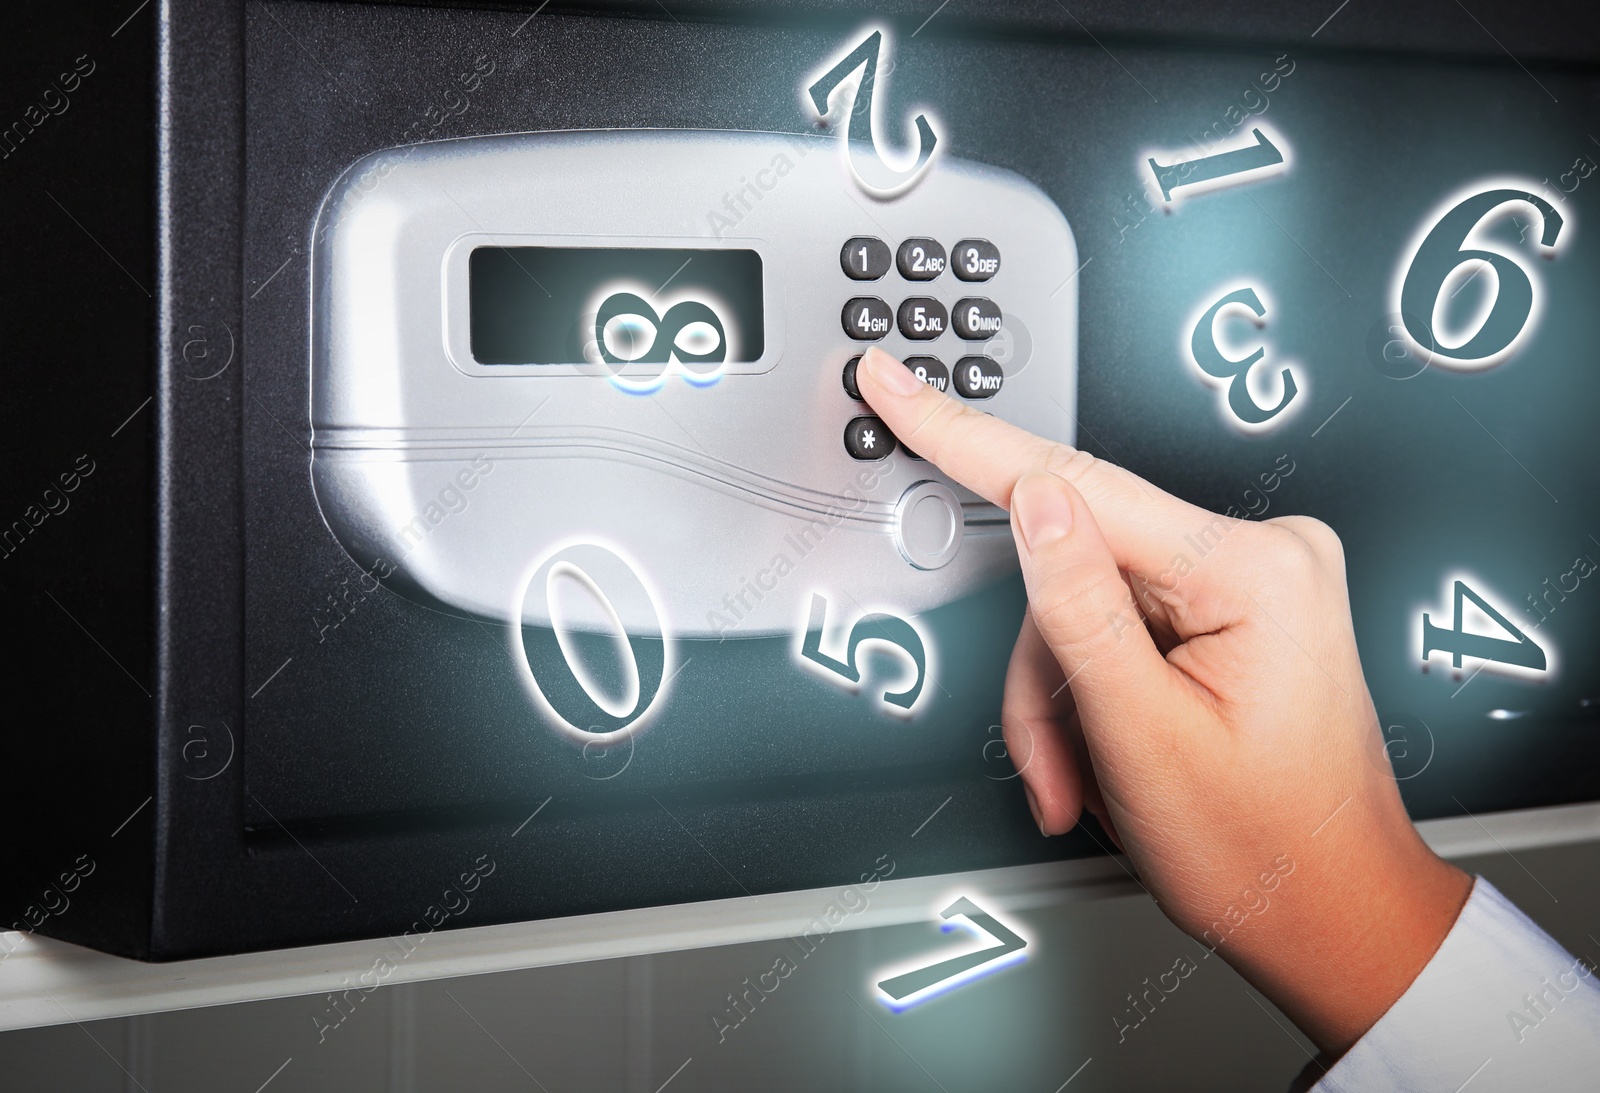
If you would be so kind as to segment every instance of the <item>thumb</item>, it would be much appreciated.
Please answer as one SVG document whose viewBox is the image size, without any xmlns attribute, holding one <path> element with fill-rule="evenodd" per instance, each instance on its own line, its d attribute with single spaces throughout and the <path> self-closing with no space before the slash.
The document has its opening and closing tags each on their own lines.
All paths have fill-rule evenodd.
<svg viewBox="0 0 1600 1093">
<path fill-rule="evenodd" d="M 1038 473 L 1021 478 L 1012 494 L 1011 518 L 1033 617 L 1039 632 L 1062 666 L 1089 740 L 1112 725 L 1119 730 L 1163 720 L 1154 713 L 1170 704 L 1174 682 L 1170 666 L 1157 650 L 1088 504 L 1073 486 L 1054 474 Z"/>
</svg>

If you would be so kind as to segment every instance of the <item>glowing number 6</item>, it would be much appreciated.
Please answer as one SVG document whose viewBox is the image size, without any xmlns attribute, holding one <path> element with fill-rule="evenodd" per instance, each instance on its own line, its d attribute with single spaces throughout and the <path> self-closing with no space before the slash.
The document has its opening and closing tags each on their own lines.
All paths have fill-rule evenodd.
<svg viewBox="0 0 1600 1093">
<path fill-rule="evenodd" d="M 558 547 L 533 568 L 512 607 L 513 659 L 530 694 L 563 733 L 578 740 L 602 744 L 629 736 L 638 729 L 661 699 L 673 656 L 672 642 L 663 625 L 659 604 L 635 568 L 613 550 L 596 544 L 580 543 Z M 608 636 L 622 656 L 622 694 L 606 694 L 586 669 L 579 647 Z M 568 618 L 554 589 L 559 580 L 573 581 L 587 593 L 588 611 L 582 618 Z M 620 603 L 630 619 L 648 611 L 654 636 L 631 635 L 626 630 L 616 604 Z M 549 619 L 548 625 L 523 626 L 523 618 Z"/>
<path fill-rule="evenodd" d="M 1409 336 L 1428 358 L 1475 370 L 1489 367 L 1505 359 L 1527 329 L 1535 311 L 1535 288 L 1526 270 L 1516 258 L 1484 245 L 1475 249 L 1466 246 L 1475 229 L 1512 202 L 1530 205 L 1542 216 L 1541 246 L 1553 251 L 1565 220 L 1545 199 L 1524 190 L 1505 188 L 1486 191 L 1464 199 L 1444 214 L 1425 235 L 1408 264 L 1399 295 L 1399 311 Z M 1443 294 L 1452 274 L 1465 263 L 1485 263 L 1493 273 L 1493 300 L 1476 327 L 1458 346 L 1448 346 L 1438 332 L 1440 306 L 1446 306 L 1455 293 Z"/>
</svg>

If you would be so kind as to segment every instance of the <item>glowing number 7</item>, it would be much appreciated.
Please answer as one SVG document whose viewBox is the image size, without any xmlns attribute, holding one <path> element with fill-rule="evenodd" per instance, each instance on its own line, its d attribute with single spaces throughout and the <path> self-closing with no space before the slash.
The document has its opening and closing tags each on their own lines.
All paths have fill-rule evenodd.
<svg viewBox="0 0 1600 1093">
<path fill-rule="evenodd" d="M 938 988 L 972 976 L 977 971 L 1012 953 L 1020 952 L 1027 944 L 1025 940 L 978 907 L 969 898 L 961 897 L 944 909 L 940 916 L 947 919 L 960 915 L 979 931 L 997 940 L 999 944 L 964 954 L 885 979 L 876 985 L 885 996 L 901 1008 L 928 996 Z"/>
<path fill-rule="evenodd" d="M 896 193 L 913 183 L 930 161 L 939 138 L 926 115 L 919 113 L 915 119 L 919 140 L 918 158 L 908 171 L 895 171 L 884 161 L 874 136 L 875 90 L 883 32 L 875 30 L 858 46 L 810 86 L 808 91 L 819 117 L 826 117 L 829 112 L 829 101 L 834 91 L 859 69 L 864 69 L 859 83 L 852 97 L 846 155 L 852 171 L 863 187 L 886 196 Z M 857 142 L 870 146 L 875 157 L 864 164 L 855 157 L 854 147 Z"/>
</svg>

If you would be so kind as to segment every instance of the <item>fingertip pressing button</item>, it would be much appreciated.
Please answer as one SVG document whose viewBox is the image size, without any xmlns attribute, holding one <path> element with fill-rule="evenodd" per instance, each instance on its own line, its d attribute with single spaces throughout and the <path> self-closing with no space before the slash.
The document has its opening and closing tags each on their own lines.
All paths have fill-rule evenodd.
<svg viewBox="0 0 1600 1093">
<path fill-rule="evenodd" d="M 908 487 L 895 506 L 894 535 L 897 548 L 908 563 L 921 570 L 935 570 L 947 565 L 959 552 L 964 532 L 964 518 L 960 503 L 950 488 L 938 482 L 925 480 Z"/>
<path fill-rule="evenodd" d="M 851 358 L 844 366 L 842 380 L 844 389 L 849 398 L 856 401 L 863 401 L 856 379 L 857 368 L 862 358 L 860 355 Z"/>
</svg>

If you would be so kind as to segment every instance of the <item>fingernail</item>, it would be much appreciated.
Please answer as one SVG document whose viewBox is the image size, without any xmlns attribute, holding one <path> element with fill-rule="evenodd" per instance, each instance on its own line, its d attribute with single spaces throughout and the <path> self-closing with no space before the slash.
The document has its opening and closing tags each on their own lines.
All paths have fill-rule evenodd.
<svg viewBox="0 0 1600 1093">
<path fill-rule="evenodd" d="M 1031 812 L 1040 831 L 1041 835 L 1048 837 L 1048 833 L 1045 829 L 1038 804 L 1032 789 L 1024 783 L 1024 789 L 1027 802 Z"/>
<path fill-rule="evenodd" d="M 1012 507 L 1026 547 L 1031 553 L 1067 535 L 1073 526 L 1072 505 L 1061 480 L 1052 475 L 1042 473 L 1026 476 L 1013 488 Z"/>
<path fill-rule="evenodd" d="M 859 367 L 865 368 L 881 384 L 893 393 L 905 396 L 916 394 L 923 385 L 903 364 L 885 351 L 873 346 L 864 356 Z"/>
</svg>

